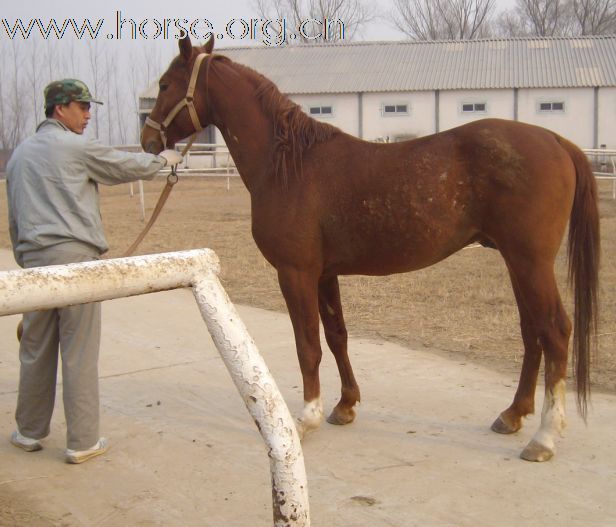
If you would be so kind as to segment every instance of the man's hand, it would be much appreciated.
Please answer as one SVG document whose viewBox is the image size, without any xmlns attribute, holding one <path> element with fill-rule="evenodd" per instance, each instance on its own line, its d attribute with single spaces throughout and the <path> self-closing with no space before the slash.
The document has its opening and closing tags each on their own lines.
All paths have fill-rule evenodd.
<svg viewBox="0 0 616 527">
<path fill-rule="evenodd" d="M 176 165 L 182 162 L 183 158 L 180 153 L 175 150 L 171 149 L 161 151 L 159 155 L 165 159 L 165 166 L 169 166 Z"/>
</svg>

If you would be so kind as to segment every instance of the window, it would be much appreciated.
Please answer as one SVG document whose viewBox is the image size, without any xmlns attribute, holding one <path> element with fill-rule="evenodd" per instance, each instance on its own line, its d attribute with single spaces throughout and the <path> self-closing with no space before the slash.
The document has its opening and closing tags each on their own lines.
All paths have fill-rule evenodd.
<svg viewBox="0 0 616 527">
<path fill-rule="evenodd" d="M 462 113 L 487 113 L 487 105 L 484 101 L 480 103 L 462 103 Z"/>
<path fill-rule="evenodd" d="M 333 117 L 333 106 L 310 106 L 309 111 L 309 115 L 317 117 Z"/>
<path fill-rule="evenodd" d="M 382 104 L 382 112 L 383 116 L 394 116 L 409 115 L 409 108 L 408 104 Z"/>
<path fill-rule="evenodd" d="M 539 112 L 564 112 L 565 108 L 565 103 L 561 101 L 555 101 L 551 102 L 539 102 Z"/>
</svg>

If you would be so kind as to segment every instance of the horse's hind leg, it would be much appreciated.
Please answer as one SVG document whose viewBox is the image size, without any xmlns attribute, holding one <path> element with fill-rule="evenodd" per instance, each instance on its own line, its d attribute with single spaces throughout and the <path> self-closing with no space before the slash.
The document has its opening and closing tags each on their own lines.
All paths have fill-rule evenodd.
<svg viewBox="0 0 616 527">
<path fill-rule="evenodd" d="M 343 315 L 340 297 L 338 276 L 323 278 L 319 283 L 319 310 L 327 342 L 336 360 L 341 380 L 341 399 L 327 419 L 329 423 L 341 425 L 351 423 L 355 417 L 354 405 L 360 400 L 360 392 L 352 370 L 347 351 L 347 343 L 348 337 Z"/>
<path fill-rule="evenodd" d="M 545 360 L 545 394 L 540 427 L 530 442 L 521 454 L 522 458 L 531 461 L 546 461 L 554 455 L 554 436 L 562 432 L 565 426 L 565 384 L 567 364 L 568 343 L 571 330 L 571 324 L 560 299 L 553 271 L 553 260 L 532 260 L 526 255 L 514 260 L 508 259 L 508 264 L 518 288 L 518 295 L 530 320 L 531 325 L 539 340 L 539 345 L 543 348 Z"/>
<path fill-rule="evenodd" d="M 537 379 L 541 361 L 542 350 L 539 337 L 533 325 L 531 317 L 524 304 L 515 276 L 510 272 L 511 280 L 520 316 L 520 323 L 524 349 L 523 362 L 518 387 L 512 404 L 502 412 L 492 425 L 492 430 L 498 433 L 507 434 L 517 432 L 522 426 L 522 418 L 529 414 L 534 413 L 534 402 Z"/>
<path fill-rule="evenodd" d="M 299 271 L 293 268 L 278 269 L 279 284 L 287 305 L 294 331 L 298 357 L 303 380 L 304 394 L 304 407 L 302 415 L 298 418 L 297 429 L 300 437 L 304 437 L 306 433 L 319 427 L 323 419 L 323 412 L 320 394 L 319 367 L 322 355 L 319 332 L 318 295 L 318 278 L 307 272 Z"/>
</svg>

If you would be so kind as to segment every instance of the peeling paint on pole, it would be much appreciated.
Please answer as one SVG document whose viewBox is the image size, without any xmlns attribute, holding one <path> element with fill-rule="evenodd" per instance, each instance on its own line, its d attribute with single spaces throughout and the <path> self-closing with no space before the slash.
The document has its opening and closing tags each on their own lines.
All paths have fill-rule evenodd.
<svg viewBox="0 0 616 527">
<path fill-rule="evenodd" d="M 197 250 L 104 260 L 10 271 L 0 272 L 0 315 L 7 315 L 42 309 L 85 303 L 191 286 L 198 275 L 205 276 L 219 273 L 219 259 L 213 251 L 208 249 Z"/>
<path fill-rule="evenodd" d="M 301 445 L 294 421 L 262 357 L 218 279 L 219 263 L 217 255 L 209 249 L 195 250 L 71 264 L 0 272 L 0 316 L 117 298 L 184 287 L 191 287 L 205 322 L 232 378 L 267 446 L 271 472 L 274 526 L 279 527 L 306 527 L 310 526 L 307 482 Z"/>
<path fill-rule="evenodd" d="M 272 477 L 272 492 L 274 523 L 275 527 L 294 526 L 309 526 L 308 489 L 302 450 L 294 421 L 266 364 L 215 274 L 201 280 L 193 286 L 193 292 L 212 337 L 235 384 L 267 445 Z"/>
</svg>

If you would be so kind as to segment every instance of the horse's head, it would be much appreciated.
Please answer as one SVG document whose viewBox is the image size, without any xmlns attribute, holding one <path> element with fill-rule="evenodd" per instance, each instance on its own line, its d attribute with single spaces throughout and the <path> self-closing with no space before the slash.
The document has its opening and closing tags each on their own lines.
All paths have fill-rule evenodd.
<svg viewBox="0 0 616 527">
<path fill-rule="evenodd" d="M 168 69 L 164 72 L 159 81 L 159 93 L 155 104 L 141 132 L 141 145 L 146 152 L 157 153 L 166 148 L 172 148 L 177 141 L 189 136 L 207 125 L 207 115 L 205 99 L 205 91 L 194 90 L 199 81 L 205 82 L 204 78 L 199 76 L 202 62 L 212 51 L 214 44 L 213 35 L 204 46 L 192 46 L 189 35 L 179 41 L 180 54 L 172 61 Z"/>
</svg>

